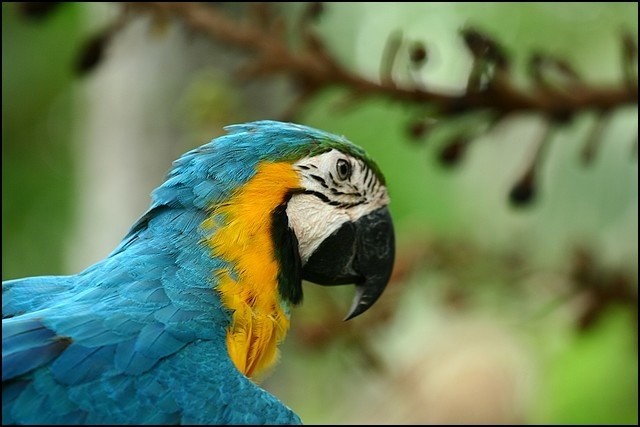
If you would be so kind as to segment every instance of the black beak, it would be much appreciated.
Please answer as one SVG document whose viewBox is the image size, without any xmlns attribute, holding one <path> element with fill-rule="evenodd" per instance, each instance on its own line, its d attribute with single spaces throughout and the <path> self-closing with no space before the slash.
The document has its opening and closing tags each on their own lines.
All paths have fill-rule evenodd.
<svg viewBox="0 0 640 427">
<path fill-rule="evenodd" d="M 389 280 L 393 266 L 395 254 L 395 242 L 393 226 L 388 210 L 385 206 L 354 222 L 346 222 L 340 228 L 321 243 L 303 267 L 302 278 L 315 283 L 328 286 L 355 283 L 356 287 L 356 294 L 349 312 L 344 320 L 353 318 L 362 313 L 372 306 L 383 292 Z"/>
</svg>

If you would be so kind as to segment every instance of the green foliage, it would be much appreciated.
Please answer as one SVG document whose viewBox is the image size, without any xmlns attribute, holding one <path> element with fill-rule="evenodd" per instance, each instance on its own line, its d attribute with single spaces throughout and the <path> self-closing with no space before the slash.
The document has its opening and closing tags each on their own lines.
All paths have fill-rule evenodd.
<svg viewBox="0 0 640 427">
<path fill-rule="evenodd" d="M 72 133 L 72 101 L 70 89 L 73 79 L 71 63 L 79 42 L 77 37 L 80 21 L 77 6 L 70 4 L 60 8 L 42 20 L 28 21 L 17 14 L 17 4 L 2 3 L 2 10 L 2 81 L 3 148 L 2 165 L 2 190 L 3 198 L 2 221 L 2 279 L 41 274 L 62 273 L 65 254 L 64 239 L 68 236 L 74 187 Z"/>
<path fill-rule="evenodd" d="M 638 424 L 638 379 L 637 336 L 633 331 L 634 316 L 627 310 L 616 308 L 609 311 L 594 328 L 571 336 L 566 345 L 557 356 L 548 362 L 549 366 L 545 372 L 543 385 L 539 391 L 538 409 L 532 421 L 536 423 L 579 424 Z"/>
</svg>

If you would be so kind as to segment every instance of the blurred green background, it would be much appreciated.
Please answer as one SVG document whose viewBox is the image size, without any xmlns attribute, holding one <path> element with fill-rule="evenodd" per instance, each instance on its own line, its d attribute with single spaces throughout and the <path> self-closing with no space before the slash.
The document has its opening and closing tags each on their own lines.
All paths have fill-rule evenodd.
<svg viewBox="0 0 640 427">
<path fill-rule="evenodd" d="M 334 89 L 315 97 L 298 111 L 297 121 L 342 135 L 367 149 L 387 176 L 398 240 L 397 270 L 392 284 L 375 308 L 353 321 L 342 323 L 353 289 L 326 289 L 305 284 L 305 304 L 294 311 L 290 336 L 282 348 L 281 362 L 263 384 L 309 423 L 565 423 L 638 424 L 637 276 L 638 272 L 638 193 L 637 154 L 631 154 L 638 127 L 637 107 L 618 109 L 605 128 L 597 159 L 587 168 L 579 162 L 579 153 L 596 119 L 588 112 L 556 130 L 544 161 L 534 204 L 515 210 L 506 200 L 511 187 L 523 171 L 543 126 L 538 116 L 514 116 L 474 143 L 460 165 L 451 170 L 439 164 L 437 152 L 466 122 L 444 122 L 428 139 L 415 141 L 406 129 L 425 112 L 419 108 L 372 98 L 345 107 L 343 90 Z M 150 191 L 161 182 L 174 158 L 220 134 L 225 124 L 257 119 L 278 119 L 293 97 L 293 88 L 284 78 L 246 82 L 234 79 L 234 71 L 246 58 L 228 47 L 184 32 L 180 26 L 137 19 L 112 39 L 99 66 L 82 77 L 73 70 L 83 44 L 118 14 L 119 5 L 65 3 L 45 17 L 25 14 L 18 4 L 2 3 L 2 280 L 24 276 L 75 273 L 108 254 L 148 204 Z M 325 3 L 325 11 L 315 28 L 341 63 L 369 78 L 377 80 L 381 56 L 390 33 L 401 29 L 406 40 L 426 42 L 430 60 L 421 72 L 424 82 L 452 90 L 463 89 L 472 63 L 458 33 L 465 24 L 481 28 L 503 44 L 514 60 L 516 77 L 526 86 L 526 62 L 532 52 L 541 50 L 568 59 L 589 83 L 615 85 L 621 80 L 621 31 L 628 30 L 638 40 L 638 3 L 481 3 Z M 282 15 L 294 20 L 303 4 L 279 4 Z M 242 5 L 222 5 L 232 14 L 242 14 Z M 402 83 L 407 71 L 398 66 L 395 77 Z"/>
</svg>

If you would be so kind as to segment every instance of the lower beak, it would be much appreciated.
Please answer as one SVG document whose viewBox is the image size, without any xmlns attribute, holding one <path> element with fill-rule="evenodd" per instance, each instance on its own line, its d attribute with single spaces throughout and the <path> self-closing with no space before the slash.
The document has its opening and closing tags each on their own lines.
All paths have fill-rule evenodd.
<svg viewBox="0 0 640 427">
<path fill-rule="evenodd" d="M 389 280 L 393 266 L 395 254 L 395 241 L 392 221 L 388 210 L 385 206 L 359 219 L 355 222 L 346 222 L 336 231 L 322 242 L 303 267 L 303 279 L 326 286 L 354 283 L 356 287 L 356 294 L 345 320 L 353 318 L 364 312 L 373 305 L 383 292 Z"/>
</svg>

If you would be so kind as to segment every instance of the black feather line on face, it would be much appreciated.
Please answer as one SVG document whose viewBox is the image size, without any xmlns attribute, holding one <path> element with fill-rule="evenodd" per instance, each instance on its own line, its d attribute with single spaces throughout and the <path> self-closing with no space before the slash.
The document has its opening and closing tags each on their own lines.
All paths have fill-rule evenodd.
<svg viewBox="0 0 640 427">
<path fill-rule="evenodd" d="M 304 190 L 299 193 L 311 195 L 317 197 L 325 203 L 331 206 L 335 206 L 345 208 L 349 208 L 363 204 L 369 203 L 369 201 L 365 199 L 361 199 L 355 202 L 341 202 L 332 200 L 328 197 L 322 193 L 316 191 L 310 190 Z"/>
<path fill-rule="evenodd" d="M 339 185 L 335 179 L 331 171 L 328 171 L 329 176 L 332 184 L 336 187 L 339 186 Z"/>
<path fill-rule="evenodd" d="M 331 204 L 331 200 L 324 194 L 313 190 L 308 190 L 306 189 L 300 192 L 303 194 L 306 194 L 315 196 L 321 200 L 326 203 Z"/>
<path fill-rule="evenodd" d="M 287 204 L 291 196 L 289 194 L 285 201 L 272 212 L 272 223 L 271 229 L 275 252 L 275 256 L 279 266 L 278 273 L 278 290 L 282 299 L 294 305 L 299 304 L 303 300 L 302 283 L 302 265 L 299 250 L 298 241 L 294 231 L 289 225 L 289 221 L 286 212 Z"/>
<path fill-rule="evenodd" d="M 327 182 L 320 176 L 313 174 L 308 175 L 313 179 L 320 183 L 322 187 L 327 188 L 328 190 L 329 186 L 325 183 Z"/>
<path fill-rule="evenodd" d="M 365 171 L 365 176 L 364 180 L 365 182 L 364 184 L 366 188 L 371 188 L 370 186 L 372 178 L 374 177 L 374 174 L 372 173 L 370 168 L 367 168 L 366 173 Z"/>
<path fill-rule="evenodd" d="M 358 197 L 362 197 L 362 195 L 358 192 L 353 192 L 349 193 L 340 191 L 334 188 L 330 188 L 331 194 L 336 195 L 349 196 Z"/>
</svg>

